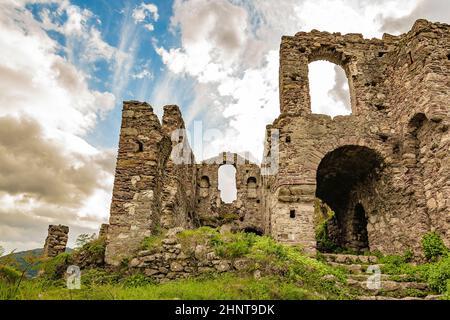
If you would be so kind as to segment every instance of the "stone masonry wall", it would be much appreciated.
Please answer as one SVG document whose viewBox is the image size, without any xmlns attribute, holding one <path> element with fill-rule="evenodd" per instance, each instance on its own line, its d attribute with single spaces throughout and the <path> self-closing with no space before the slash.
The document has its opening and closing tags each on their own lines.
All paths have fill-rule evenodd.
<svg viewBox="0 0 450 320">
<path fill-rule="evenodd" d="M 349 244 L 354 240 L 352 216 L 357 205 L 364 207 L 367 221 L 369 249 L 399 254 L 410 247 L 419 255 L 421 235 L 430 230 L 438 230 L 449 243 L 448 227 L 450 218 L 449 163 L 449 105 L 450 29 L 448 25 L 418 20 L 410 32 L 399 36 L 384 35 L 382 39 L 365 39 L 359 34 L 342 34 L 314 31 L 297 33 L 294 37 L 283 37 L 280 50 L 280 117 L 269 127 L 280 131 L 279 156 L 279 169 L 275 177 L 265 178 L 266 216 L 264 220 L 267 228 L 274 237 L 282 241 L 302 243 L 314 251 L 314 241 L 309 223 L 311 217 L 313 196 L 333 198 L 333 192 L 329 186 L 333 179 L 324 177 L 318 170 L 326 156 L 343 147 L 366 147 L 380 159 L 380 167 L 368 171 L 355 182 L 345 165 L 345 160 L 352 162 L 352 154 L 342 155 L 343 162 L 335 161 L 327 165 L 326 174 L 341 177 L 342 184 L 334 186 L 346 190 L 331 208 L 340 212 L 343 243 Z M 341 66 L 348 77 L 353 115 L 332 117 L 311 114 L 308 77 L 308 64 L 317 60 L 326 60 Z M 300 217 L 290 218 L 290 212 L 298 209 Z M 356 172 L 364 167 L 355 162 L 353 166 Z M 319 189 L 319 176 L 324 179 Z M 364 163 L 364 156 L 358 156 L 360 161 Z"/>
<path fill-rule="evenodd" d="M 314 217 L 314 200 L 317 196 L 336 212 L 336 236 L 341 246 L 361 250 L 378 250 L 388 253 L 401 253 L 408 248 L 420 255 L 420 239 L 426 231 L 437 230 L 450 246 L 450 107 L 450 25 L 418 20 L 408 33 L 397 36 L 385 34 L 382 39 L 364 39 L 362 35 L 321 32 L 316 30 L 282 37 L 280 49 L 280 116 L 266 128 L 265 148 L 261 167 L 236 154 L 223 152 L 216 157 L 197 164 L 188 143 L 181 113 L 177 106 L 165 106 L 162 125 L 148 104 L 134 101 L 124 102 L 122 122 L 109 228 L 107 234 L 106 263 L 115 265 L 136 254 L 143 239 L 164 229 L 176 227 L 193 228 L 204 225 L 269 234 L 279 241 L 302 245 L 307 252 L 314 253 L 316 248 Z M 348 77 L 352 115 L 332 117 L 311 113 L 307 64 L 317 60 L 326 60 L 342 67 Z M 172 258 L 152 257 L 141 252 L 133 267 L 145 267 L 148 259 L 156 259 L 161 268 L 155 275 L 173 272 L 175 277 L 198 267 L 186 261 L 172 268 L 170 259 L 178 259 L 177 243 L 165 245 Z M 237 199 L 231 203 L 222 202 L 218 188 L 218 169 L 225 164 L 232 164 L 236 169 Z"/>
<path fill-rule="evenodd" d="M 234 153 L 227 153 L 223 152 L 218 156 L 204 161 L 197 165 L 197 196 L 196 212 L 201 224 L 213 227 L 229 224 L 239 230 L 244 230 L 253 231 L 257 233 L 262 233 L 262 201 L 260 167 L 239 155 Z M 232 165 L 236 168 L 236 182 L 237 196 L 236 200 L 231 203 L 224 203 L 221 199 L 218 187 L 218 172 L 220 167 L 225 164 Z"/>
<path fill-rule="evenodd" d="M 161 206 L 161 227 L 166 229 L 178 226 L 188 228 L 197 225 L 194 213 L 196 190 L 196 167 L 194 155 L 188 143 L 183 119 L 180 111 L 177 106 L 172 105 L 164 107 L 164 113 L 162 121 L 162 127 L 164 134 L 171 138 L 172 144 L 172 149 L 171 156 L 166 163 L 163 176 Z"/>
<path fill-rule="evenodd" d="M 135 258 L 130 261 L 129 266 L 132 272 L 135 271 L 140 272 L 152 278 L 158 282 L 164 282 L 175 279 L 185 278 L 201 274 L 215 272 L 240 271 L 249 267 L 250 261 L 244 258 L 230 259 L 221 258 L 215 254 L 214 249 L 205 243 L 200 243 L 194 246 L 183 246 L 182 240 L 176 235 L 184 230 L 179 227 L 169 230 L 161 245 L 155 250 L 143 250 L 138 252 Z"/>
<path fill-rule="evenodd" d="M 160 226 L 161 187 L 164 172 L 164 168 L 171 151 L 171 144 L 169 138 L 163 134 L 159 120 L 148 104 L 134 101 L 128 101 L 123 104 L 122 122 L 111 209 L 105 256 L 105 260 L 108 264 L 117 265 L 125 258 L 129 257 L 140 244 L 144 238 L 155 232 Z"/>
<path fill-rule="evenodd" d="M 68 239 L 69 227 L 61 225 L 50 225 L 48 229 L 48 235 L 45 242 L 43 253 L 43 257 L 49 258 L 54 257 L 60 254 L 65 252 Z"/>
</svg>

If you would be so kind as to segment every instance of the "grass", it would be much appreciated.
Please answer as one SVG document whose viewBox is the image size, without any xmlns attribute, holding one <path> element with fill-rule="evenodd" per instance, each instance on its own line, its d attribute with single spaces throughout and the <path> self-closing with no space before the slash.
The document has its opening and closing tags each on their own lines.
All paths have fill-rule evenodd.
<svg viewBox="0 0 450 320">
<path fill-rule="evenodd" d="M 213 299 L 247 299 L 251 300 L 280 299 L 286 300 L 293 299 L 324 299 L 328 297 L 317 292 L 312 292 L 291 282 L 287 282 L 276 276 L 264 277 L 258 280 L 250 276 L 243 277 L 235 274 L 224 274 L 207 277 L 187 279 L 168 282 L 163 284 L 147 284 L 132 286 L 116 283 L 97 285 L 85 285 L 79 290 L 69 290 L 60 282 L 47 283 L 40 280 L 27 281 L 22 284 L 14 299 L 23 300 L 85 300 L 89 299 L 102 300 L 145 300 L 176 299 L 196 300 Z M 9 288 L 0 282 L 0 299 L 4 299 Z"/>
<path fill-rule="evenodd" d="M 153 279 L 140 274 L 130 274 L 120 271 L 114 272 L 100 268 L 82 270 L 82 288 L 78 290 L 67 290 L 63 279 L 54 276 L 71 258 L 68 254 L 63 254 L 45 262 L 45 276 L 23 281 L 11 291 L 13 284 L 0 280 L 0 299 L 352 299 L 350 292 L 345 284 L 346 278 L 345 273 L 303 254 L 301 248 L 278 244 L 269 237 L 243 233 L 230 233 L 220 234 L 217 229 L 204 227 L 194 230 L 186 230 L 176 235 L 184 248 L 194 250 L 197 245 L 204 245 L 212 248 L 217 255 L 232 262 L 237 259 L 249 261 L 245 268 L 239 271 L 219 274 L 214 273 L 158 284 Z M 143 248 L 150 249 L 158 248 L 162 238 L 158 236 L 144 239 Z M 98 254 L 95 245 L 85 245 L 83 249 Z"/>
<path fill-rule="evenodd" d="M 71 254 L 63 254 L 43 262 L 41 266 L 44 270 L 44 276 L 33 279 L 17 279 L 18 273 L 4 267 L 4 276 L 0 278 L 0 299 L 149 299 L 153 300 L 164 299 L 284 299 L 353 299 L 357 293 L 347 285 L 347 271 L 327 265 L 318 254 L 318 260 L 303 254 L 301 247 L 284 245 L 276 242 L 272 238 L 248 233 L 220 233 L 217 229 L 204 227 L 194 230 L 186 230 L 176 235 L 184 250 L 193 252 L 198 245 L 206 246 L 218 256 L 233 262 L 239 259 L 246 261 L 245 266 L 239 271 L 224 273 L 214 273 L 157 284 L 154 279 L 138 273 L 130 274 L 125 270 L 113 271 L 98 267 L 82 270 L 82 288 L 78 290 L 68 290 L 60 273 L 73 258 L 81 252 L 86 252 L 93 256 L 102 255 L 105 243 L 95 242 L 85 244 L 82 249 Z M 444 255 L 422 265 L 413 265 L 410 261 L 413 255 L 407 251 L 404 255 L 388 256 L 377 254 L 380 264 L 383 264 L 382 271 L 404 281 L 426 281 L 432 289 L 450 298 L 450 256 Z M 162 234 L 144 239 L 141 249 L 158 250 L 164 237 Z M 411 289 L 410 296 L 419 296 L 423 293 Z M 406 279 L 398 276 L 407 274 Z"/>
</svg>

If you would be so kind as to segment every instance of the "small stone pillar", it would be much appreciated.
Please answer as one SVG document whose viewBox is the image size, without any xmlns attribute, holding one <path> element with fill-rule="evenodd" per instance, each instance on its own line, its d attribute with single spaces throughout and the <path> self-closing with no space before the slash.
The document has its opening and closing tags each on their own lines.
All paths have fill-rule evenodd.
<svg viewBox="0 0 450 320">
<path fill-rule="evenodd" d="M 43 257 L 54 257 L 61 253 L 65 252 L 68 239 L 69 227 L 61 225 L 50 225 L 48 229 L 48 235 L 45 242 L 43 254 Z"/>
</svg>

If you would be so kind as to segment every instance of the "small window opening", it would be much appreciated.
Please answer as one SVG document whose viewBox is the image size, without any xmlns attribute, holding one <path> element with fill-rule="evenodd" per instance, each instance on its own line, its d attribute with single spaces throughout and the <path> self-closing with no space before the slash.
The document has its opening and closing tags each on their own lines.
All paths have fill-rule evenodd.
<svg viewBox="0 0 450 320">
<path fill-rule="evenodd" d="M 144 145 L 141 141 L 137 141 L 138 147 L 138 152 L 143 152 L 144 150 Z"/>
<path fill-rule="evenodd" d="M 375 108 L 379 111 L 381 111 L 385 110 L 385 106 L 381 104 L 375 104 Z"/>
<path fill-rule="evenodd" d="M 290 136 L 286 136 L 286 140 L 285 138 L 286 143 L 290 143 L 291 141 L 291 137 Z"/>
<path fill-rule="evenodd" d="M 295 218 L 296 217 L 296 213 L 295 210 L 290 210 L 290 218 Z"/>
</svg>

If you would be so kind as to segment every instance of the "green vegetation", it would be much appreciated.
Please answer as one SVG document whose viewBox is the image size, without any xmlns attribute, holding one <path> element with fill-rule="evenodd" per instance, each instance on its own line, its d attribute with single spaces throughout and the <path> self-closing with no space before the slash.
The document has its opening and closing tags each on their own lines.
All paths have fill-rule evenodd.
<svg viewBox="0 0 450 320">
<path fill-rule="evenodd" d="M 67 268 L 71 263 L 72 259 L 72 254 L 68 253 L 62 253 L 57 256 L 53 258 L 44 259 L 40 265 L 41 270 L 43 270 L 43 275 L 49 279 L 56 280 L 62 277 L 65 272 Z"/>
<path fill-rule="evenodd" d="M 318 250 L 325 252 L 335 252 L 340 249 L 329 237 L 329 232 L 328 227 L 331 221 L 335 220 L 335 212 L 326 204 L 321 201 L 321 200 L 316 198 L 314 206 L 315 210 L 315 226 L 316 224 L 315 232 Z"/>
<path fill-rule="evenodd" d="M 81 234 L 77 237 L 76 242 L 76 248 L 80 248 L 82 247 L 89 242 L 94 240 L 96 236 L 95 234 L 90 235 L 88 234 Z"/>
<path fill-rule="evenodd" d="M 21 276 L 21 272 L 17 270 L 10 266 L 4 265 L 0 265 L 0 279 L 9 283 L 14 283 L 19 280 Z"/>
<path fill-rule="evenodd" d="M 181 244 L 187 248 L 194 248 L 198 245 L 207 245 L 214 248 L 216 255 L 232 260 L 241 259 L 248 262 L 240 272 L 216 273 L 160 284 L 154 283 L 152 279 L 141 274 L 128 274 L 126 270 L 114 272 L 100 268 L 93 268 L 82 271 L 82 290 L 68 290 L 61 275 L 56 276 L 60 270 L 64 270 L 67 266 L 81 250 L 97 253 L 101 251 L 101 245 L 92 241 L 70 254 L 63 254 L 42 263 L 46 275 L 24 281 L 19 285 L 13 294 L 11 292 L 12 284 L 0 280 L 0 299 L 349 299 L 353 297 L 345 284 L 346 280 L 345 273 L 304 255 L 299 247 L 292 247 L 279 244 L 270 238 L 249 233 L 229 233 L 221 234 L 217 229 L 204 227 L 194 230 L 187 230 L 177 234 Z M 161 244 L 162 236 L 146 238 L 142 246 L 148 249 L 156 248 Z"/>
<path fill-rule="evenodd" d="M 258 236 L 252 233 L 221 233 L 216 229 L 207 227 L 192 230 L 186 230 L 176 235 L 183 248 L 192 252 L 199 244 L 214 249 L 215 254 L 233 262 L 240 260 L 244 263 L 239 271 L 220 273 L 214 272 L 195 277 L 158 284 L 151 278 L 139 273 L 130 274 L 129 269 L 108 270 L 94 265 L 91 258 L 88 268 L 82 271 L 82 289 L 69 291 L 66 287 L 63 275 L 68 265 L 78 259 L 85 261 L 91 256 L 102 257 L 104 250 L 104 240 L 92 240 L 71 253 L 64 253 L 42 262 L 39 268 L 44 271 L 44 275 L 34 279 L 24 279 L 22 273 L 8 266 L 0 265 L 0 299 L 352 299 L 358 293 L 347 284 L 347 271 L 332 267 L 321 261 L 320 254 L 314 259 L 303 254 L 301 247 L 283 245 L 266 236 Z M 412 252 L 408 251 L 401 255 L 384 256 L 380 253 L 375 253 L 379 258 L 383 273 L 389 274 L 398 281 L 410 281 L 427 282 L 432 289 L 450 298 L 450 256 L 442 253 L 449 250 L 438 249 L 431 252 L 441 252 L 432 261 L 419 265 L 412 263 Z M 149 237 L 143 241 L 142 248 L 148 250 L 158 250 L 165 236 L 161 233 L 160 235 Z M 408 296 L 424 296 L 423 291 L 411 289 Z M 440 243 L 435 240 L 423 240 L 423 243 Z"/>
<path fill-rule="evenodd" d="M 450 255 L 448 255 L 449 250 L 445 246 L 438 234 L 431 232 L 424 235 L 422 242 L 423 251 L 425 256 L 429 262 L 417 265 L 410 262 L 412 257 L 412 252 L 408 251 L 401 255 L 379 256 L 379 263 L 383 264 L 382 271 L 387 274 L 393 275 L 395 279 L 403 281 L 413 281 L 426 282 L 431 289 L 445 295 L 448 300 L 450 297 Z"/>
<path fill-rule="evenodd" d="M 45 300 L 56 299 L 96 299 L 100 300 L 113 299 L 135 299 L 139 300 L 162 299 L 276 299 L 325 299 L 322 295 L 308 290 L 297 284 L 290 282 L 282 282 L 276 277 L 266 277 L 256 280 L 250 276 L 243 277 L 233 274 L 224 274 L 205 277 L 174 281 L 162 284 L 148 284 L 141 283 L 134 285 L 126 283 L 113 283 L 102 285 L 83 286 L 81 290 L 69 290 L 64 287 L 62 282 L 28 281 L 23 283 L 20 289 L 12 299 L 28 299 L 32 300 L 39 299 Z M 8 288 L 0 282 L 0 299 L 12 298 L 4 295 Z"/>
<path fill-rule="evenodd" d="M 151 235 L 153 236 L 145 237 L 143 241 L 142 240 L 141 248 L 144 250 L 154 250 L 159 248 L 164 237 L 162 236 L 164 235 Z"/>
<path fill-rule="evenodd" d="M 439 257 L 447 255 L 449 250 L 446 247 L 443 241 L 440 236 L 440 235 L 435 232 L 429 232 L 424 235 L 422 239 L 422 245 L 423 251 L 425 256 L 428 260 L 433 261 L 437 260 Z"/>
</svg>

